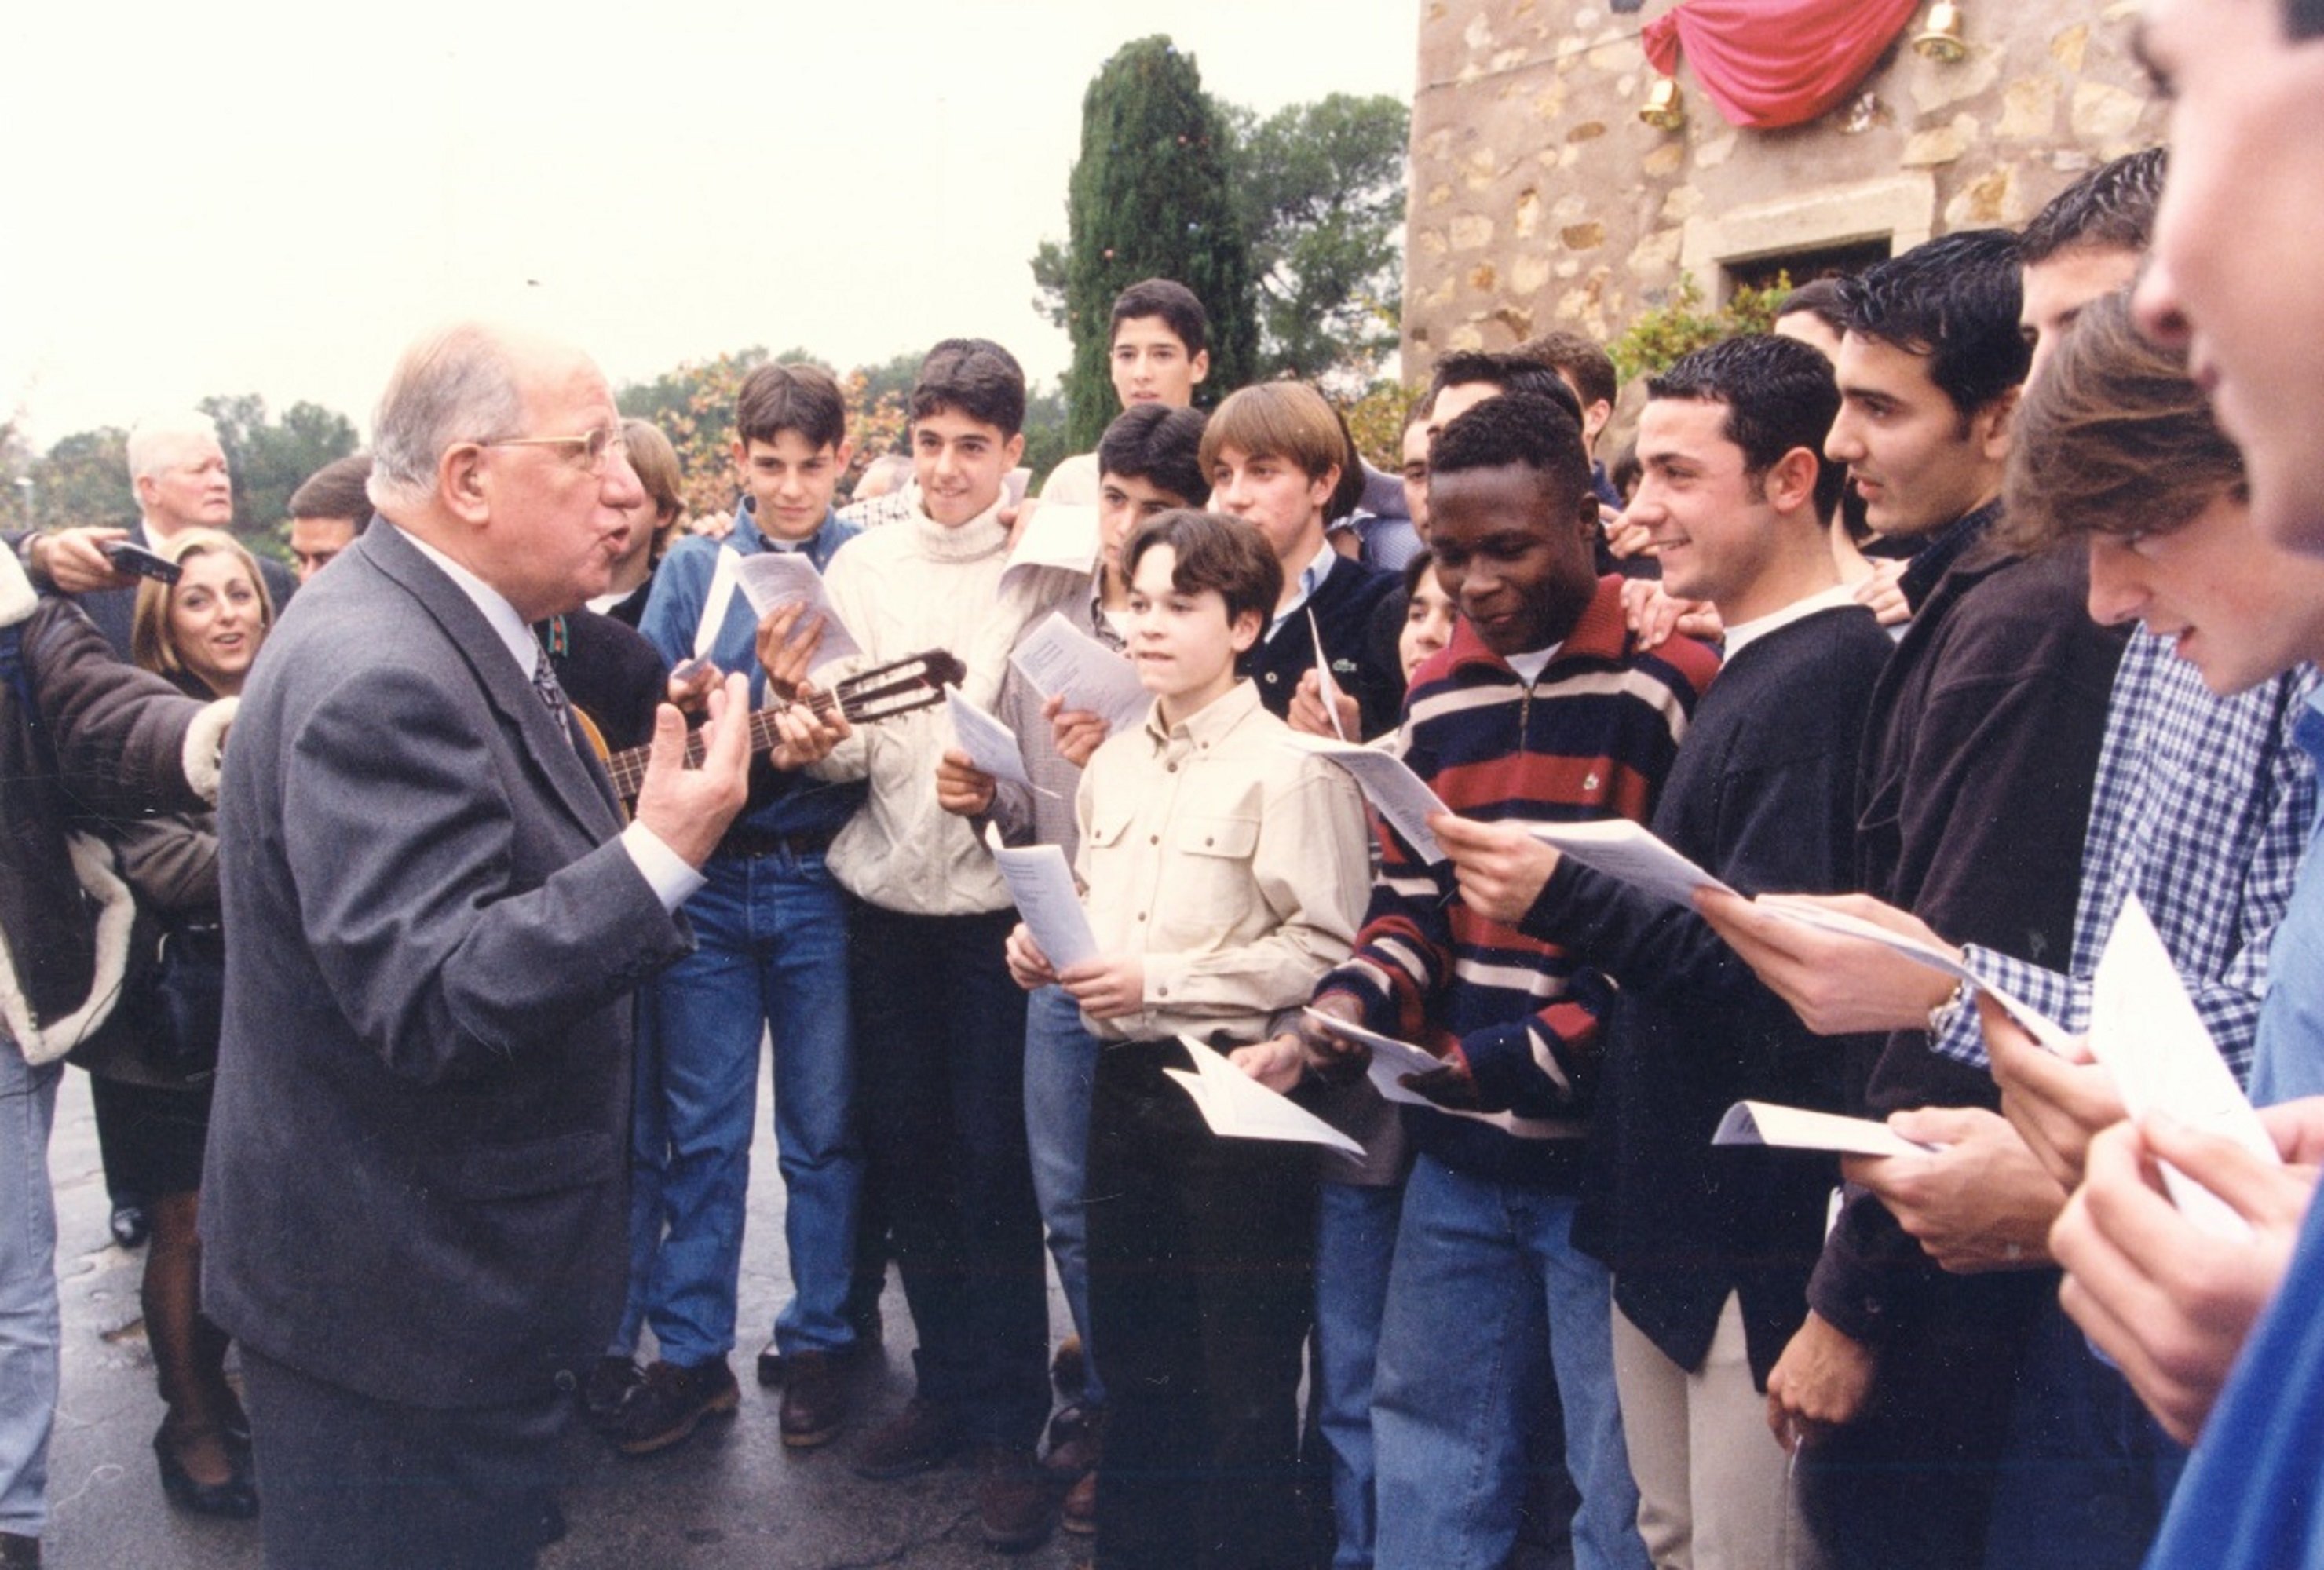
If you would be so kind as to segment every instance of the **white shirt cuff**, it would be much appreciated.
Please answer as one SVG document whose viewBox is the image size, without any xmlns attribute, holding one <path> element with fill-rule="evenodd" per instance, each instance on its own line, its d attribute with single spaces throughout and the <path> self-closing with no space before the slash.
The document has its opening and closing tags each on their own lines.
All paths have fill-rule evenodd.
<svg viewBox="0 0 2324 1570">
<path fill-rule="evenodd" d="M 706 882 L 706 878 L 643 824 L 635 821 L 623 829 L 621 839 L 625 849 L 666 910 L 673 913 Z"/>
</svg>

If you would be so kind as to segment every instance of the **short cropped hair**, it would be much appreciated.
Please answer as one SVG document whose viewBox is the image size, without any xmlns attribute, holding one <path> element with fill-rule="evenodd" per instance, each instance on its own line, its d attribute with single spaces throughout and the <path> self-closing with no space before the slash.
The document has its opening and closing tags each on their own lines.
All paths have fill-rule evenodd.
<svg viewBox="0 0 2324 1570">
<path fill-rule="evenodd" d="M 1027 401 L 1026 382 L 1020 364 L 1008 350 L 991 340 L 955 338 L 940 341 L 925 357 L 908 404 L 912 419 L 926 418 L 948 409 L 1001 429 L 1005 436 L 1015 436 L 1022 428 Z"/>
<path fill-rule="evenodd" d="M 1842 308 L 1847 330 L 1928 360 L 1930 379 L 1945 393 L 1964 420 L 2025 381 L 2032 355 L 2019 326 L 2022 300 L 2019 254 L 2015 236 L 2003 229 L 1960 231 L 1937 237 L 1841 281 Z"/>
<path fill-rule="evenodd" d="M 1209 499 L 1210 484 L 1200 457 L 1206 420 L 1202 411 L 1148 403 L 1132 407 L 1115 418 L 1104 432 L 1097 448 L 1100 473 L 1146 481 L 1160 490 L 1181 499 L 1185 506 L 1200 507 Z"/>
<path fill-rule="evenodd" d="M 1208 419 L 1200 445 L 1200 463 L 1205 473 L 1213 473 L 1221 453 L 1231 446 L 1251 457 L 1274 457 L 1294 464 L 1313 481 L 1336 467 L 1344 481 L 1355 458 L 1339 416 L 1317 389 L 1298 381 L 1261 382 L 1239 390 L 1226 399 Z"/>
<path fill-rule="evenodd" d="M 1612 404 L 1618 397 L 1619 384 L 1613 361 L 1601 345 L 1589 337 L 1567 329 L 1554 329 L 1518 344 L 1511 353 L 1517 358 L 1539 361 L 1570 379 L 1585 406 L 1600 402 Z"/>
<path fill-rule="evenodd" d="M 186 438 L 219 441 L 217 424 L 210 417 L 192 410 L 158 412 L 140 418 L 129 432 L 125 443 L 126 464 L 132 482 L 158 473 L 167 454 Z"/>
<path fill-rule="evenodd" d="M 1283 574 L 1262 534 L 1240 520 L 1194 509 L 1173 509 L 1143 520 L 1133 528 L 1121 549 L 1124 576 L 1134 579 L 1140 558 L 1151 548 L 1167 545 L 1174 553 L 1172 586 L 1182 594 L 1214 590 L 1223 597 L 1230 626 L 1247 612 L 1258 615 L 1263 629 L 1282 594 Z"/>
<path fill-rule="evenodd" d="M 1578 499 L 1593 491 L 1593 482 L 1579 422 L 1562 404 L 1529 393 L 1513 392 L 1474 406 L 1438 431 L 1431 446 L 1431 484 L 1451 473 L 1521 465 L 1540 472 L 1545 486 L 1558 494 Z"/>
<path fill-rule="evenodd" d="M 484 324 L 467 321 L 432 332 L 409 347 L 400 358 L 374 415 L 373 449 L 374 469 L 367 490 L 381 511 L 426 504 L 435 490 L 437 464 L 444 452 L 459 442 L 493 442 L 520 435 L 523 410 L 514 363 L 501 335 Z"/>
<path fill-rule="evenodd" d="M 170 625 L 169 613 L 177 588 L 152 579 L 140 579 L 132 615 L 131 658 L 139 667 L 186 683 L 191 680 Z M 178 565 L 202 555 L 227 555 L 237 560 L 254 588 L 260 609 L 259 635 L 262 639 L 274 620 L 274 607 L 254 554 L 228 533 L 215 528 L 181 529 L 161 546 L 159 553 Z"/>
<path fill-rule="evenodd" d="M 1821 277 L 1795 286 L 1775 308 L 1773 315 L 1775 320 L 1797 314 L 1810 314 L 1828 326 L 1837 335 L 1845 331 L 1845 317 L 1841 307 L 1841 280 L 1836 277 Z"/>
<path fill-rule="evenodd" d="M 1189 358 L 1206 350 L 1210 326 L 1205 308 L 1191 289 L 1175 280 L 1157 278 L 1133 283 L 1117 297 L 1111 308 L 1109 328 L 1109 343 L 1124 321 L 1148 318 L 1160 318 L 1180 340 Z"/>
<path fill-rule="evenodd" d="M 2019 549 L 2034 549 L 2096 534 L 2120 536 L 2167 532 L 2184 525 L 2223 493 L 2242 493 L 2246 482 L 2241 453 L 2219 428 L 2206 397 L 2188 375 L 2184 348 L 2160 348 L 2138 331 L 2125 289 L 2086 307 L 2015 411 L 2005 484 L 2004 538 Z"/>
<path fill-rule="evenodd" d="M 1723 435 L 1742 451 L 1746 472 L 1757 492 L 1763 490 L 1765 473 L 1793 449 L 1804 448 L 1815 456 L 1814 504 L 1818 519 L 1827 516 L 1839 501 L 1846 466 L 1825 460 L 1821 451 L 1841 401 L 1831 363 L 1815 348 L 1794 339 L 1770 335 L 1749 335 L 1730 338 L 1689 353 L 1647 383 L 1648 399 L 1681 399 L 1724 405 Z"/>
<path fill-rule="evenodd" d="M 2144 253 L 2148 248 L 2167 170 L 2167 149 L 2158 146 L 2114 160 L 2078 179 L 2045 206 L 2018 235 L 2020 265 L 2034 266 L 2065 252 L 2083 247 Z"/>
<path fill-rule="evenodd" d="M 1578 427 L 1582 418 L 1582 405 L 1572 388 L 1545 361 L 1524 356 L 1478 352 L 1456 352 L 1442 357 L 1434 367 L 1426 401 L 1433 411 L 1436 396 L 1446 387 L 1480 383 L 1497 386 L 1504 394 L 1522 392 L 1549 399 L 1565 409 Z"/>
<path fill-rule="evenodd" d="M 308 477 L 291 495 L 287 510 L 290 518 L 352 521 L 358 535 L 366 528 L 374 512 L 365 486 L 374 467 L 369 453 L 360 452 L 335 460 Z"/>
<path fill-rule="evenodd" d="M 753 441 L 771 443 L 781 431 L 791 430 L 814 448 L 836 447 L 845 439 L 846 410 L 845 399 L 832 374 L 818 365 L 796 363 L 761 364 L 748 374 L 736 397 L 736 427 L 739 439 L 746 445 Z"/>
</svg>

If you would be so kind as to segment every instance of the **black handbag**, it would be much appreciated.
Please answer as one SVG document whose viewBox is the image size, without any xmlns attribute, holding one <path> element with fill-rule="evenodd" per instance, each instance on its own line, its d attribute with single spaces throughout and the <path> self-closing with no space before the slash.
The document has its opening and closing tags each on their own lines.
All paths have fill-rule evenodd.
<svg viewBox="0 0 2324 1570">
<path fill-rule="evenodd" d="M 170 923 L 161 933 L 152 996 L 154 1007 L 152 1049 L 162 1066 L 180 1073 L 197 1074 L 215 1068 L 220 1044 L 224 987 L 224 943 L 221 927 L 211 923 Z"/>
</svg>

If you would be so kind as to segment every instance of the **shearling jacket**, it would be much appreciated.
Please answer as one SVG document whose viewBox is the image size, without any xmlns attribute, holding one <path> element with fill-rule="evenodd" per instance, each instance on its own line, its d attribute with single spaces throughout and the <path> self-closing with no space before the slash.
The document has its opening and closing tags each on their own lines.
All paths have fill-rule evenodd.
<svg viewBox="0 0 2324 1570">
<path fill-rule="evenodd" d="M 23 680 L 0 682 L 0 1034 L 34 1065 L 55 1060 L 105 1023 L 120 994 L 134 912 L 130 895 L 102 843 L 86 830 L 97 818 L 198 808 L 215 798 L 222 739 L 234 711 L 231 702 L 205 705 L 183 695 L 165 681 L 118 662 L 98 629 L 70 601 L 37 596 L 12 551 L 0 552 L 0 629 L 14 629 Z"/>
</svg>

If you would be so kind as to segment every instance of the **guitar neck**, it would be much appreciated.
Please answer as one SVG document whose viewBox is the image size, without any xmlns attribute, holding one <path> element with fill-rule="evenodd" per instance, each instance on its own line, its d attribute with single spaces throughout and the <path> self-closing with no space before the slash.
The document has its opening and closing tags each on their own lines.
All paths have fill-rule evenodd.
<svg viewBox="0 0 2324 1570">
<path fill-rule="evenodd" d="M 650 754 L 650 746 L 628 748 L 612 754 L 604 759 L 609 776 L 625 806 L 633 806 L 643 782 Z M 755 756 L 771 751 L 781 740 L 778 721 L 780 715 L 798 705 L 779 700 L 774 705 L 752 712 L 748 725 L 749 750 Z M 806 706 L 819 718 L 826 718 L 835 711 L 846 714 L 852 725 L 859 719 L 829 693 L 817 693 Z M 706 751 L 700 730 L 688 730 L 685 745 L 685 759 L 687 767 L 699 767 Z"/>
</svg>

